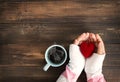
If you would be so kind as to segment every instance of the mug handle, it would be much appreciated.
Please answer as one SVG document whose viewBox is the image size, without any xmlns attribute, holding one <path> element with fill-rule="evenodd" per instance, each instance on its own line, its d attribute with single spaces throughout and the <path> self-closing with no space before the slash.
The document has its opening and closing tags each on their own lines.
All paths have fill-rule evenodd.
<svg viewBox="0 0 120 82">
<path fill-rule="evenodd" d="M 43 69 L 45 71 L 47 71 L 50 66 L 50 64 L 46 64 Z"/>
</svg>

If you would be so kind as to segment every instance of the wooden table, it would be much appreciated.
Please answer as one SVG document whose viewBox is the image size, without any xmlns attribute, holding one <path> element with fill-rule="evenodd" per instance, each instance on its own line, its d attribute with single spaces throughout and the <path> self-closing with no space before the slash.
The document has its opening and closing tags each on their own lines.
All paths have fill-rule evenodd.
<svg viewBox="0 0 120 82">
<path fill-rule="evenodd" d="M 104 60 L 103 73 L 107 81 L 108 82 L 119 82 L 120 80 L 120 1 L 118 0 L 63 0 L 40 0 L 42 1 L 36 0 L 1 0 L 0 3 L 0 82 L 55 82 L 56 80 L 63 71 L 65 68 L 66 63 L 67 65 L 69 58 L 63 66 L 56 68 L 52 68 L 51 66 L 47 72 L 43 72 L 43 68 L 46 63 L 44 58 L 44 54 L 47 47 L 55 43 L 62 45 L 66 48 L 67 52 L 68 51 L 69 45 L 78 35 L 84 32 L 90 32 L 99 33 L 102 37 L 105 43 L 107 55 L 105 61 Z M 86 82 L 86 77 L 84 71 L 79 78 L 80 79 L 76 82 Z"/>
</svg>

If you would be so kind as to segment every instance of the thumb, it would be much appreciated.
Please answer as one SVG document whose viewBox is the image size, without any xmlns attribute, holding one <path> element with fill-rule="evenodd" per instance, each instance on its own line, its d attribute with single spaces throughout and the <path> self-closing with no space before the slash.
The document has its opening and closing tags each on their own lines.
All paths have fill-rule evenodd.
<svg viewBox="0 0 120 82">
<path fill-rule="evenodd" d="M 105 49 L 104 44 L 102 38 L 98 35 L 100 34 L 96 34 L 96 36 L 97 42 L 96 40 L 97 52 L 99 54 L 105 54 Z"/>
</svg>

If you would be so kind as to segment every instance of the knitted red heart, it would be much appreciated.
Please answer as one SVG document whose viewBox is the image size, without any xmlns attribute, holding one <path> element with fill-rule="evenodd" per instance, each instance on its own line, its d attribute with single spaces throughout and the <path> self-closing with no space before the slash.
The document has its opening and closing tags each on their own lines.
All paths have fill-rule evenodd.
<svg viewBox="0 0 120 82">
<path fill-rule="evenodd" d="M 79 46 L 82 54 L 83 54 L 85 58 L 86 58 L 90 57 L 93 53 L 95 49 L 95 47 L 94 43 L 90 42 L 85 42 L 87 41 L 83 42 L 82 42 L 80 46 Z"/>
</svg>

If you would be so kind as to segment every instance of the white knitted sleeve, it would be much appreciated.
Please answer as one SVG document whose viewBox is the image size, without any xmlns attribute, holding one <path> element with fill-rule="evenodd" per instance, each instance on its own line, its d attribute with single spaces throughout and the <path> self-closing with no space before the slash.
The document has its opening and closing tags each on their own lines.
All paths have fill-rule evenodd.
<svg viewBox="0 0 120 82">
<path fill-rule="evenodd" d="M 78 74 L 80 74 L 82 71 L 84 67 L 85 63 L 85 59 L 81 52 L 79 48 L 80 47 L 74 44 L 71 44 L 69 50 L 69 52 L 70 60 L 68 65 L 70 69 L 71 69 L 73 73 Z"/>
<path fill-rule="evenodd" d="M 69 53 L 70 59 L 68 65 L 67 65 L 65 70 L 59 77 L 57 81 L 58 82 L 76 82 L 79 76 L 84 68 L 85 63 L 85 59 L 81 53 L 80 49 L 78 48 L 80 47 L 74 44 L 71 44 L 69 49 Z"/>
<path fill-rule="evenodd" d="M 105 56 L 105 54 L 101 55 L 97 54 L 98 53 L 93 53 L 93 55 L 91 57 L 86 59 L 85 71 L 87 75 L 87 79 L 89 79 L 93 77 L 98 75 L 102 75 L 102 67 Z"/>
</svg>

